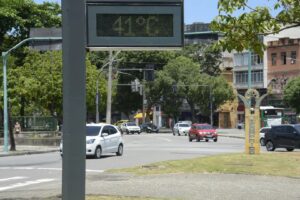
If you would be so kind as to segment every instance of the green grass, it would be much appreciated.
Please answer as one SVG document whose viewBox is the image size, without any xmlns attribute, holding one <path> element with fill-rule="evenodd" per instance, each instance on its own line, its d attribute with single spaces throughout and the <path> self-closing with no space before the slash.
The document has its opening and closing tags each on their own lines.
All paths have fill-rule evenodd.
<svg viewBox="0 0 300 200">
<path fill-rule="evenodd" d="M 173 161 L 168 161 L 155 163 L 148 165 L 140 166 L 132 168 L 109 170 L 109 172 L 126 173 L 133 173 L 137 175 L 169 174 L 174 173 L 215 173 L 238 174 L 268 175 L 271 176 L 282 176 L 289 177 L 300 178 L 300 152 L 273 152 L 271 153 L 265 153 L 257 155 L 237 154 L 229 154 L 205 157 L 193 159 Z"/>
<path fill-rule="evenodd" d="M 166 199 L 157 198 L 139 197 L 131 197 L 115 196 L 110 196 L 94 195 L 88 195 L 87 197 L 86 195 L 86 200 L 168 200 Z"/>
</svg>

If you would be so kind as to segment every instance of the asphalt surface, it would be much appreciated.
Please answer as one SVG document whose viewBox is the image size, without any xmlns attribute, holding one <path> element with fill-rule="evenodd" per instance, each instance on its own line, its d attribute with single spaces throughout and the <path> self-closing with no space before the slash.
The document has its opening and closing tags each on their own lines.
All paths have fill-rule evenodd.
<svg viewBox="0 0 300 200">
<path fill-rule="evenodd" d="M 91 159 L 87 159 L 86 164 L 87 168 L 86 179 L 86 194 L 116 195 L 127 196 L 157 197 L 169 199 L 196 200 L 200 199 L 225 200 L 245 199 L 280 200 L 285 199 L 300 200 L 300 179 L 281 177 L 228 174 L 176 174 L 141 176 L 135 176 L 131 174 L 112 174 L 104 172 L 106 169 L 127 167 L 139 165 L 165 160 L 183 159 L 188 158 L 213 155 L 228 152 L 243 152 L 243 139 L 244 131 L 234 129 L 232 130 L 219 130 L 220 140 L 216 143 L 195 142 L 189 143 L 184 135 L 180 137 L 163 134 L 153 135 L 133 135 L 125 136 L 126 144 L 125 154 L 122 158 L 115 156 L 108 156 L 99 160 Z M 0 158 L 0 200 L 43 199 L 54 197 L 50 200 L 58 200 L 61 193 L 61 160 L 57 152 L 41 154 L 42 152 L 53 151 L 57 151 L 57 147 L 34 147 L 37 149 L 32 149 L 18 146 L 19 152 L 23 151 L 23 155 Z M 40 154 L 34 155 L 29 155 L 37 152 Z M 2 153 L 2 156 L 7 155 Z"/>
</svg>

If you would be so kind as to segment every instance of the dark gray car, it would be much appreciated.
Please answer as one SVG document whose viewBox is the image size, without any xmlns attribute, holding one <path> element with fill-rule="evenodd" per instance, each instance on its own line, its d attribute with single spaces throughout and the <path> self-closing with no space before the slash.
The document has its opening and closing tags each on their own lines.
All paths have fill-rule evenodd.
<svg viewBox="0 0 300 200">
<path fill-rule="evenodd" d="M 284 125 L 272 126 L 272 127 L 265 135 L 265 139 L 266 149 L 269 151 L 273 151 L 277 148 L 286 148 L 288 152 L 289 151 L 292 151 L 297 148 L 298 150 L 300 147 L 300 124 L 296 124 L 294 125 L 286 124 L 288 125 Z"/>
</svg>

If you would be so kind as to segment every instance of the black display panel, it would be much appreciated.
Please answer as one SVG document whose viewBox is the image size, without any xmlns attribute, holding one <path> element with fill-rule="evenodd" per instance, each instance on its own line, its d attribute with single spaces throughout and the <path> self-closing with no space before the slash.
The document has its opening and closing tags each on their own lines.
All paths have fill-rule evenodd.
<svg viewBox="0 0 300 200">
<path fill-rule="evenodd" d="M 96 35 L 99 37 L 174 37 L 173 22 L 173 14 L 96 14 Z"/>
</svg>

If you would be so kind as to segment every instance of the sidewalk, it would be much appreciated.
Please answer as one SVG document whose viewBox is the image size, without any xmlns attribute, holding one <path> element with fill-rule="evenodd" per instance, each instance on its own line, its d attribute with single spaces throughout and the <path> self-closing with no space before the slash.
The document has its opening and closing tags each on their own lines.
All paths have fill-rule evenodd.
<svg viewBox="0 0 300 200">
<path fill-rule="evenodd" d="M 50 152 L 54 152 L 59 151 L 59 147 L 55 146 L 34 146 L 16 145 L 16 151 L 12 151 L 4 152 L 4 150 L 2 146 L 0 149 L 0 157 L 11 156 L 20 155 L 33 154 L 37 154 Z"/>
<path fill-rule="evenodd" d="M 217 129 L 217 132 L 219 136 L 228 137 L 237 138 L 244 139 L 245 137 L 245 130 L 243 129 Z"/>
</svg>

